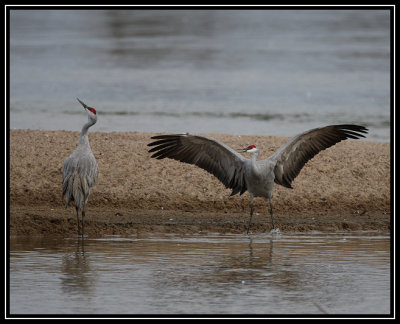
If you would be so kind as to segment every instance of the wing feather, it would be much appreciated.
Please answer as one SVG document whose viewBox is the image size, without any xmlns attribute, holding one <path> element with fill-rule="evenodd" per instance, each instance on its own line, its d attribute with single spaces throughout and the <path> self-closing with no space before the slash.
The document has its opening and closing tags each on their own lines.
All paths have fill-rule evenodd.
<svg viewBox="0 0 400 324">
<path fill-rule="evenodd" d="M 349 138 L 354 139 L 362 138 L 369 130 L 363 126 L 347 124 L 343 124 L 341 125 L 333 125 L 320 128 L 316 128 L 305 132 L 296 136 L 281 147 L 278 150 L 270 159 L 275 162 L 274 175 L 275 173 L 275 182 L 288 188 L 292 188 L 291 183 L 299 173 L 305 164 L 312 158 L 321 151 L 330 147 L 341 141 Z"/>
<path fill-rule="evenodd" d="M 96 159 L 92 154 L 81 156 L 75 150 L 64 162 L 62 167 L 63 177 L 63 191 L 62 196 L 66 198 L 66 208 L 70 201 L 74 201 L 76 206 L 82 207 L 82 203 L 86 201 L 90 193 L 90 188 L 95 185 L 98 175 L 98 165 Z"/>
<path fill-rule="evenodd" d="M 226 187 L 232 189 L 231 195 L 238 193 L 243 194 L 247 189 L 245 178 L 245 165 L 248 160 L 228 146 L 214 139 L 205 137 L 186 134 L 177 134 L 175 135 L 161 135 L 152 137 L 154 141 L 148 144 L 148 146 L 155 146 L 148 151 L 154 154 L 150 157 L 160 159 L 169 158 L 197 166 L 216 176 Z"/>
</svg>

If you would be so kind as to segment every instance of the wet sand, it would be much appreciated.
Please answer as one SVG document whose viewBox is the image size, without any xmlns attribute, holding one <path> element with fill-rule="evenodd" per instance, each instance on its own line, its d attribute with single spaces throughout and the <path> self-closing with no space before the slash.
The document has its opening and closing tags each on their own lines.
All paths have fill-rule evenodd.
<svg viewBox="0 0 400 324">
<path fill-rule="evenodd" d="M 249 193 L 229 197 L 231 190 L 227 189 L 213 176 L 200 168 L 168 159 L 161 160 L 151 159 L 147 145 L 154 133 L 122 132 L 90 132 L 89 137 L 92 150 L 99 164 L 99 177 L 89 199 L 85 224 L 85 234 L 92 236 L 145 233 L 196 233 L 201 232 L 242 233 L 246 231 L 249 214 Z M 391 211 L 390 196 L 390 144 L 348 139 L 320 153 L 307 163 L 292 184 L 294 189 L 289 189 L 276 185 L 273 199 L 275 223 L 281 232 L 330 231 L 344 230 L 349 231 L 369 230 L 389 231 Z M 62 196 L 62 162 L 75 150 L 79 137 L 79 132 L 63 131 L 9 130 L 9 226 L 11 235 L 61 234 L 66 236 L 76 234 L 77 230 L 75 211 L 72 204 L 65 210 Z M 265 136 L 245 136 L 202 134 L 222 141 L 235 149 L 254 143 L 261 150 L 260 159 L 271 155 L 290 138 Z M 271 228 L 266 199 L 256 197 L 252 233 L 269 232 Z"/>
</svg>

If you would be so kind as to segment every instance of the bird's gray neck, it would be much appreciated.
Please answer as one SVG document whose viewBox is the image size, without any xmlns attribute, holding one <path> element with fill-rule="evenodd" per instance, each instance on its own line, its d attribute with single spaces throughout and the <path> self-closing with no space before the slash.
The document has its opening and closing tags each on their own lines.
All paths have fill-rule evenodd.
<svg viewBox="0 0 400 324">
<path fill-rule="evenodd" d="M 256 174 L 260 173 L 259 170 L 258 166 L 256 162 L 257 162 L 257 159 L 259 155 L 259 151 L 258 150 L 256 151 L 252 154 L 251 162 L 252 166 L 252 169 L 253 173 L 257 173 Z"/>
<path fill-rule="evenodd" d="M 89 119 L 87 123 L 82 128 L 80 137 L 79 144 L 89 145 L 88 132 L 89 128 L 97 122 L 90 119 Z"/>
<path fill-rule="evenodd" d="M 252 162 L 254 162 L 255 163 L 258 157 L 260 152 L 259 152 L 258 148 L 252 155 Z"/>
</svg>

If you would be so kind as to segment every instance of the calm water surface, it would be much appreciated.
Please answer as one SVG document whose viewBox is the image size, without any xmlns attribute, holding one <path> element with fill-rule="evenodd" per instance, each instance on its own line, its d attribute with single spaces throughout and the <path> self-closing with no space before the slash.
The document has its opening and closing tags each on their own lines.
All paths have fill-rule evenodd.
<svg viewBox="0 0 400 324">
<path fill-rule="evenodd" d="M 310 128 L 337 123 L 359 123 L 370 128 L 367 140 L 388 142 L 390 137 L 390 10 L 138 10 L 133 10 L 11 10 L 10 15 L 10 128 L 65 130 L 79 131 L 86 120 L 86 116 L 76 97 L 97 109 L 99 120 L 91 131 L 182 132 L 293 136 Z"/>
<path fill-rule="evenodd" d="M 243 235 L 177 235 L 117 237 L 113 236 L 97 239 L 86 239 L 84 243 L 74 238 L 14 237 L 10 238 L 10 314 L 275 314 L 386 314 L 390 313 L 390 236 L 372 233 L 354 234 L 303 234 L 254 235 L 250 238 Z"/>
</svg>

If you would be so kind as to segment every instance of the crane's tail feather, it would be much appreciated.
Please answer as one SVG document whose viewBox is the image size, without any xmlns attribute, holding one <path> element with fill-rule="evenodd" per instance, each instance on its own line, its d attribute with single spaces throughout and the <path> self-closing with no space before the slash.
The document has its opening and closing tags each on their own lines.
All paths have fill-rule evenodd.
<svg viewBox="0 0 400 324">
<path fill-rule="evenodd" d="M 74 201 L 76 207 L 82 208 L 82 204 L 86 201 L 89 195 L 89 191 L 90 189 L 86 177 L 82 177 L 76 172 L 72 173 L 74 174 L 70 174 L 65 177 L 63 183 L 63 198 L 65 195 L 66 201 L 65 207 L 67 207 L 70 201 Z"/>
<path fill-rule="evenodd" d="M 65 196 L 66 201 L 65 208 L 67 208 L 70 200 L 72 199 L 73 201 L 71 186 L 72 188 L 73 181 L 72 174 L 69 174 L 64 177 L 62 187 L 63 187 L 62 198 Z"/>
</svg>

